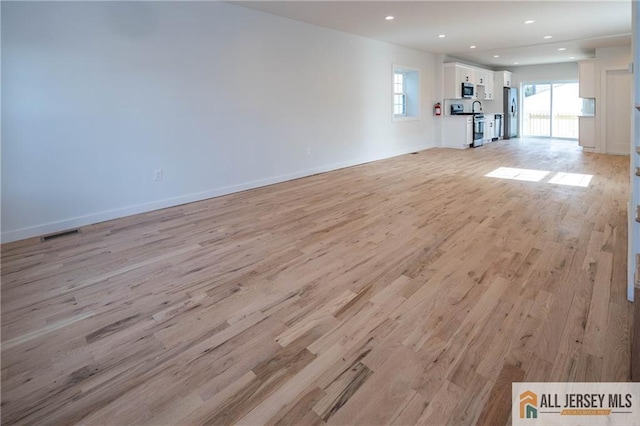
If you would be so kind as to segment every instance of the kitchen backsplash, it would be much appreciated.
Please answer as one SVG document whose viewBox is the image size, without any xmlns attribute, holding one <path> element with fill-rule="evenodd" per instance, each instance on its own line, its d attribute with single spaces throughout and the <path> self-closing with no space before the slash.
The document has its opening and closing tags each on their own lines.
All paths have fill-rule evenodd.
<svg viewBox="0 0 640 426">
<path fill-rule="evenodd" d="M 451 111 L 450 104 L 462 104 L 465 112 L 472 112 L 472 105 L 474 101 L 473 99 L 445 99 L 444 102 L 443 115 L 450 115 Z M 503 111 L 493 103 L 496 101 L 488 101 L 484 100 L 486 101 L 482 101 L 482 112 L 487 113 L 493 114 L 498 113 L 502 113 Z"/>
</svg>

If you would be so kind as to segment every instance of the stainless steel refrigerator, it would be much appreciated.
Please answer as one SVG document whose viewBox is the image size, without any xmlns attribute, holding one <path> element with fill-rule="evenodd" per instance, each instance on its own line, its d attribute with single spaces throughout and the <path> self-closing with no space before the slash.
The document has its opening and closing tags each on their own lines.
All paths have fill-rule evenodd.
<svg viewBox="0 0 640 426">
<path fill-rule="evenodd" d="M 504 108 L 504 139 L 514 138 L 518 136 L 518 100 L 517 89 L 505 87 L 504 90 L 503 102 Z"/>
</svg>

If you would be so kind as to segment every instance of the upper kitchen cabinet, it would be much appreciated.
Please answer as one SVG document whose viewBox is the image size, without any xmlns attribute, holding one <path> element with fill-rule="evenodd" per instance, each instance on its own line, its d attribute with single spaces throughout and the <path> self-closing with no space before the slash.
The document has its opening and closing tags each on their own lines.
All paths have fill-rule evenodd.
<svg viewBox="0 0 640 426">
<path fill-rule="evenodd" d="M 508 71 L 500 71 L 495 73 L 496 77 L 496 79 L 500 84 L 501 82 L 501 87 L 512 87 L 512 73 Z"/>
<path fill-rule="evenodd" d="M 457 75 L 461 83 L 465 82 L 473 84 L 477 84 L 476 78 L 477 72 L 473 68 L 467 67 L 460 65 L 455 65 Z"/>
<path fill-rule="evenodd" d="M 461 91 L 462 83 L 476 84 L 477 76 L 477 70 L 473 68 L 457 63 L 449 63 L 443 64 L 444 84 L 444 99 L 461 99 L 462 95 Z M 477 99 L 477 87 L 474 91 L 474 99 Z"/>
<path fill-rule="evenodd" d="M 596 98 L 596 59 L 593 60 L 587 60 L 578 62 L 579 80 L 579 98 Z"/>
<path fill-rule="evenodd" d="M 497 95 L 495 90 L 496 86 L 495 79 L 498 73 L 486 69 L 464 65 L 459 63 L 448 63 L 443 64 L 444 84 L 444 99 L 462 99 L 462 93 L 461 89 L 463 83 L 469 83 L 474 85 L 474 94 L 472 99 L 483 100 L 491 100 L 496 99 Z M 511 73 L 505 72 L 509 74 L 508 79 L 510 85 Z M 500 81 L 500 92 L 502 87 Z M 502 73 L 499 77 L 502 78 Z"/>
<path fill-rule="evenodd" d="M 487 76 L 488 77 L 485 91 L 488 95 L 487 99 L 491 100 L 495 99 L 496 95 L 495 90 L 494 76 L 494 72 L 490 71 Z"/>
<path fill-rule="evenodd" d="M 482 86 L 486 86 L 488 82 L 488 74 L 491 72 L 488 70 L 483 70 L 481 69 L 476 71 L 476 84 Z"/>
<path fill-rule="evenodd" d="M 478 94 L 479 99 L 490 100 L 495 99 L 495 95 L 494 72 L 489 70 L 479 70 L 477 76 Z"/>
</svg>

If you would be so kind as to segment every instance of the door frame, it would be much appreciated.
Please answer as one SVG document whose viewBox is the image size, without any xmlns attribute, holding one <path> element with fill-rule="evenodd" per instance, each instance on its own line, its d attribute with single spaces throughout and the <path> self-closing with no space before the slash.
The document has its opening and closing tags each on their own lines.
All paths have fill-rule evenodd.
<svg viewBox="0 0 640 426">
<path fill-rule="evenodd" d="M 520 137 L 535 138 L 549 138 L 573 141 L 578 141 L 580 137 L 572 138 L 553 136 L 553 86 L 557 84 L 561 84 L 574 83 L 579 84 L 578 79 L 564 79 L 562 80 L 542 80 L 524 81 L 519 83 L 519 89 L 520 93 L 518 102 L 519 106 L 519 133 Z M 523 87 L 526 85 L 541 85 L 546 84 L 550 85 L 550 103 L 549 107 L 550 117 L 549 132 L 550 136 L 524 136 L 523 132 L 524 114 L 524 91 Z"/>
<path fill-rule="evenodd" d="M 607 131 L 607 74 L 612 71 L 616 72 L 617 71 L 629 73 L 629 69 L 618 66 L 601 68 L 600 83 L 600 88 L 599 92 L 600 96 L 600 102 L 596 101 L 596 124 L 598 128 L 596 132 L 598 136 L 596 143 L 595 153 L 607 153 L 606 133 Z M 631 120 L 633 120 L 632 112 L 630 111 Z M 629 105 L 633 106 L 633 99 Z M 630 155 L 628 154 L 619 154 L 622 155 Z"/>
</svg>

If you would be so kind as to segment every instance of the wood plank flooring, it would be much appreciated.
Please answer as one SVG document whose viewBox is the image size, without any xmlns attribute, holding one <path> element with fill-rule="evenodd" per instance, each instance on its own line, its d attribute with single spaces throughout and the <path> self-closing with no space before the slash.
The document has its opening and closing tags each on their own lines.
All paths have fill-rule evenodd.
<svg viewBox="0 0 640 426">
<path fill-rule="evenodd" d="M 89 226 L 76 235 L 43 242 L 33 239 L 2 245 L 2 424 L 361 424 L 494 425 L 510 423 L 510 385 L 512 381 L 630 381 L 632 305 L 625 300 L 627 240 L 628 157 L 582 153 L 573 141 L 505 140 L 472 150 L 434 149 L 214 199 Z M 484 176 L 500 167 L 542 170 L 550 172 L 537 182 Z M 557 172 L 594 175 L 588 188 L 552 183 Z"/>
</svg>

